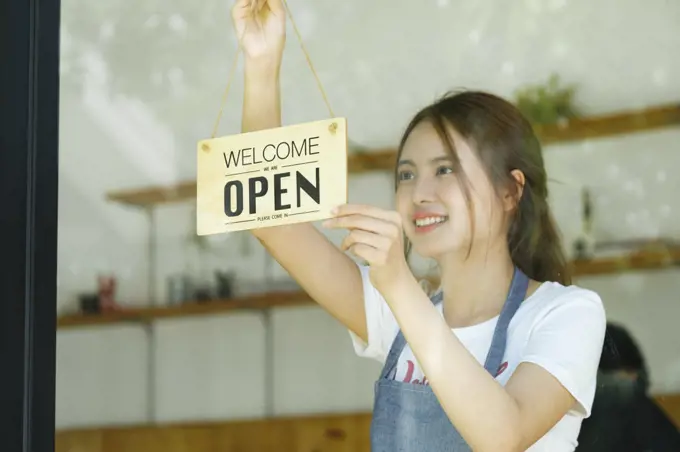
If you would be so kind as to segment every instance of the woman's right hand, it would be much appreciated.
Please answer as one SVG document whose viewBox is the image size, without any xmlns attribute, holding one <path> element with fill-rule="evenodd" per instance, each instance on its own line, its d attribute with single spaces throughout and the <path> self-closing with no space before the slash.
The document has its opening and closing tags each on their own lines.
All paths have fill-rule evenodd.
<svg viewBox="0 0 680 452">
<path fill-rule="evenodd" d="M 283 0 L 237 0 L 232 10 L 232 18 L 237 36 L 246 56 L 246 61 L 261 63 L 274 70 L 278 70 L 281 62 L 285 41 L 286 13 L 284 7 Z"/>
</svg>

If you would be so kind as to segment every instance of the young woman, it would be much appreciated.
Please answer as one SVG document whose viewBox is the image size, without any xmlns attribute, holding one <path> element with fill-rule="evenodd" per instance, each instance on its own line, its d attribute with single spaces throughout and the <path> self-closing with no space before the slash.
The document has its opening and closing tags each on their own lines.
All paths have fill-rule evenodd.
<svg viewBox="0 0 680 452">
<path fill-rule="evenodd" d="M 590 413 L 606 322 L 602 302 L 594 292 L 570 285 L 566 264 L 547 204 L 547 182 L 540 147 L 529 124 L 512 105 L 491 94 L 464 92 L 446 97 L 420 111 L 409 124 L 399 145 L 396 173 L 396 211 L 364 205 L 342 205 L 324 227 L 349 230 L 339 250 L 310 223 L 253 230 L 258 239 L 314 300 L 350 330 L 357 354 L 377 358 L 386 364 L 376 384 L 370 443 L 374 452 L 414 451 L 574 451 L 582 419 Z M 232 17 L 246 56 L 243 132 L 280 126 L 279 72 L 285 40 L 285 11 L 281 0 L 237 0 Z M 430 299 L 411 272 L 404 252 L 405 247 L 437 262 L 441 275 L 440 289 Z M 368 263 L 359 266 L 346 252 Z"/>
</svg>

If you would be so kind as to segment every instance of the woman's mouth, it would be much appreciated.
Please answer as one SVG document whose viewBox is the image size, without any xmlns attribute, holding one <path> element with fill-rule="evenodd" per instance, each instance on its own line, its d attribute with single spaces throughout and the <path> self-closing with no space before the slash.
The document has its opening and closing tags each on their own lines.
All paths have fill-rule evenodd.
<svg viewBox="0 0 680 452">
<path fill-rule="evenodd" d="M 440 225 L 448 221 L 448 216 L 426 216 L 422 217 L 414 218 L 414 222 L 415 228 L 417 233 L 426 233 L 431 231 L 435 229 Z"/>
</svg>

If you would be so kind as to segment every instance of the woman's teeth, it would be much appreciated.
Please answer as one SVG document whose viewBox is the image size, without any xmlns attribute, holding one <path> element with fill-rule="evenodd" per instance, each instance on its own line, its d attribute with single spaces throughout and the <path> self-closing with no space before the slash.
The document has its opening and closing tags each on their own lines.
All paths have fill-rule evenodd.
<svg viewBox="0 0 680 452">
<path fill-rule="evenodd" d="M 428 226 L 434 224 L 446 222 L 445 221 L 449 218 L 445 216 L 439 216 L 437 217 L 432 217 L 420 218 L 415 220 L 415 225 L 418 227 L 423 227 Z"/>
</svg>

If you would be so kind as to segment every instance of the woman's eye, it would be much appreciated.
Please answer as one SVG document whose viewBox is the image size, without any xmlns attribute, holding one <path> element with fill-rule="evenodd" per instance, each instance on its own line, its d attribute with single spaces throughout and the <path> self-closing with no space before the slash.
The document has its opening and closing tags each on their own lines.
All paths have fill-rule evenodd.
<svg viewBox="0 0 680 452">
<path fill-rule="evenodd" d="M 438 168 L 436 172 L 437 175 L 444 175 L 451 174 L 453 173 L 453 169 L 450 167 L 446 166 L 442 166 Z"/>
<path fill-rule="evenodd" d="M 398 174 L 398 180 L 400 181 L 404 181 L 411 180 L 413 177 L 413 173 L 410 171 L 400 171 Z"/>
<path fill-rule="evenodd" d="M 415 177 L 412 171 L 407 170 L 403 170 L 398 172 L 397 175 L 397 179 L 400 183 L 401 182 L 413 179 Z"/>
</svg>

